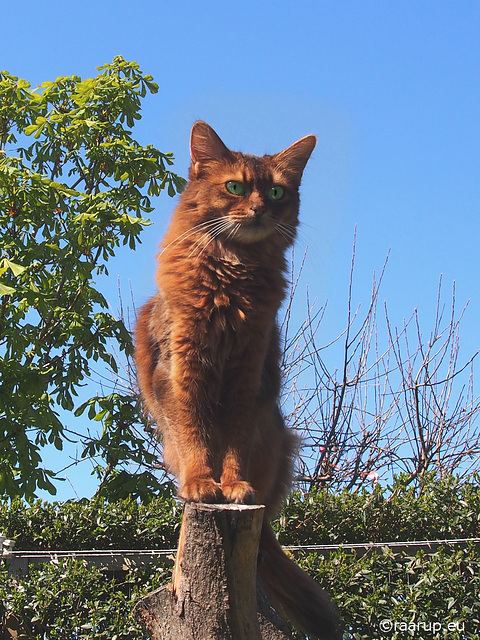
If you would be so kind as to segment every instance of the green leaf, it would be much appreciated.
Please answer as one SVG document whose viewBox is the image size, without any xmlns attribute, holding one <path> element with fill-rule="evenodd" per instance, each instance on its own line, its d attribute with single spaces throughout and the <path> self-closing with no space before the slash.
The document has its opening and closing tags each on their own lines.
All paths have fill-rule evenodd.
<svg viewBox="0 0 480 640">
<path fill-rule="evenodd" d="M 0 282 L 0 296 L 10 295 L 14 294 L 16 290 L 13 288 Z"/>
<path fill-rule="evenodd" d="M 36 124 L 31 124 L 33 125 L 27 125 L 29 126 L 25 127 L 24 132 L 27 136 L 29 136 L 36 131 L 37 131 L 38 127 Z"/>
<path fill-rule="evenodd" d="M 11 270 L 14 275 L 18 277 L 20 275 L 26 270 L 26 268 L 9 260 L 5 259 L 4 258 L 3 263 L 3 264 Z"/>
</svg>

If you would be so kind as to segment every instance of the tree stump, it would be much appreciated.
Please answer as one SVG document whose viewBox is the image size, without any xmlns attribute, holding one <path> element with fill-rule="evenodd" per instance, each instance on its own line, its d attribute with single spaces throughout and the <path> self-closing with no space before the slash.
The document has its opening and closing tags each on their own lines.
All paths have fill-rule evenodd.
<svg viewBox="0 0 480 640">
<path fill-rule="evenodd" d="M 151 640 L 285 640 L 292 637 L 286 624 L 276 611 L 257 579 L 256 573 L 259 538 L 263 519 L 264 506 L 231 505 L 217 505 L 186 503 L 179 541 L 172 584 L 153 592 L 138 602 L 132 615 L 146 628 Z"/>
</svg>

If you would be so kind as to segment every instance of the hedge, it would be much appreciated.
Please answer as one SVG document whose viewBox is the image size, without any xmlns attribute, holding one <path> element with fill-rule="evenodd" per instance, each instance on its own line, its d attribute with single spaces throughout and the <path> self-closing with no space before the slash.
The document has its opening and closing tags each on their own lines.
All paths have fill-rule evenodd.
<svg viewBox="0 0 480 640">
<path fill-rule="evenodd" d="M 385 545 L 360 555 L 350 550 L 340 548 L 328 556 L 306 549 L 293 552 L 296 560 L 332 594 L 346 624 L 348 640 L 395 639 L 480 639 L 480 606 L 479 563 L 477 547 L 472 543 L 463 548 L 440 549 L 434 553 L 398 551 Z M 292 495 L 275 525 L 282 543 L 292 545 L 366 543 L 480 537 L 480 489 L 477 477 L 461 483 L 452 477 L 438 483 L 430 476 L 418 491 L 403 488 L 400 480 L 390 489 L 377 488 L 356 494 L 332 494 L 325 490 Z M 15 627 L 24 640 L 94 638 L 136 640 L 144 636 L 129 614 L 138 598 L 169 580 L 170 568 L 159 562 L 145 570 L 132 569 L 113 575 L 74 559 L 68 559 L 30 569 L 29 575 L 16 578 L 8 574 L 5 567 L 0 568 L 0 597 L 11 629 Z M 101 499 L 78 503 L 50 504 L 38 502 L 28 506 L 18 502 L 0 505 L 0 522 L 5 534 L 16 539 L 16 549 L 146 549 L 174 547 L 178 533 L 181 508 L 169 491 L 146 505 L 127 499 L 114 504 Z"/>
<path fill-rule="evenodd" d="M 124 499 L 111 504 L 105 498 L 97 498 L 90 500 L 70 501 L 63 503 L 49 503 L 38 501 L 29 506 L 17 499 L 10 504 L 0 504 L 0 527 L 6 536 L 15 540 L 15 550 L 53 550 L 116 549 L 170 549 L 176 547 L 180 524 L 181 507 L 167 486 L 164 494 L 145 505 L 131 499 Z"/>
</svg>

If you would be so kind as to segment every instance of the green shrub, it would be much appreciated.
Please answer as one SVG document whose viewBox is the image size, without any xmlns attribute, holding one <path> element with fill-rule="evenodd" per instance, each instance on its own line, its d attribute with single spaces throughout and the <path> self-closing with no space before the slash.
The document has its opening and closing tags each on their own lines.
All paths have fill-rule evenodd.
<svg viewBox="0 0 480 640">
<path fill-rule="evenodd" d="M 326 560 L 321 555 L 312 553 L 295 553 L 296 561 L 331 593 L 340 611 L 351 639 L 366 640 L 377 638 L 401 639 L 405 638 L 462 640 L 466 638 L 479 638 L 480 620 L 480 588 L 478 548 L 473 546 L 450 553 L 442 549 L 428 555 L 420 550 L 412 556 L 403 551 L 397 554 L 387 547 L 358 557 L 353 551 L 340 550 L 334 553 Z"/>
<path fill-rule="evenodd" d="M 29 506 L 19 501 L 13 501 L 11 505 L 4 504 L 0 506 L 0 521 L 5 534 L 16 541 L 15 550 L 136 549 L 162 549 L 175 548 L 178 535 L 181 508 L 170 492 L 166 490 L 163 496 L 144 505 L 128 498 L 111 504 L 102 497 L 89 501 L 58 503 L 45 503 L 38 501 Z"/>
<path fill-rule="evenodd" d="M 277 529 L 281 542 L 286 545 L 295 544 L 338 544 L 370 542 L 447 539 L 476 537 L 480 536 L 480 486 L 474 476 L 469 482 L 459 482 L 455 477 L 447 477 L 438 483 L 434 476 L 426 478 L 420 489 L 410 486 L 403 489 L 402 478 L 397 479 L 393 487 L 385 489 L 379 486 L 372 490 L 365 489 L 357 494 L 348 493 L 332 494 L 326 489 L 312 490 L 304 497 L 298 492 L 293 492 L 288 499 L 278 522 Z"/>
<path fill-rule="evenodd" d="M 140 597 L 169 581 L 170 571 L 161 565 L 152 566 L 149 571 L 129 570 L 122 578 L 106 576 L 101 570 L 74 559 L 64 559 L 57 563 L 47 564 L 30 570 L 28 577 L 16 579 L 8 575 L 5 569 L 0 570 L 0 597 L 7 611 L 6 622 L 7 629 L 15 629 L 24 640 L 37 639 L 67 640 L 75 638 L 103 638 L 110 640 L 141 638 L 144 634 L 131 615 L 133 604 Z"/>
<path fill-rule="evenodd" d="M 440 549 L 433 553 L 399 551 L 386 545 L 362 554 L 341 548 L 329 555 L 305 549 L 292 552 L 295 560 L 332 594 L 346 624 L 348 640 L 386 639 L 447 640 L 480 640 L 480 596 L 478 546 L 472 543 L 462 548 Z M 283 543 L 292 545 L 333 544 L 426 540 L 479 537 L 480 487 L 476 478 L 462 484 L 452 477 L 438 483 L 430 476 L 418 490 L 403 487 L 401 478 L 387 491 L 379 487 L 354 494 L 332 494 L 325 490 L 292 494 L 275 526 Z M 9 629 L 15 627 L 24 640 L 91 639 L 95 638 L 135 640 L 144 636 L 130 615 L 134 604 L 140 597 L 170 580 L 171 567 L 159 561 L 145 570 L 133 569 L 113 575 L 74 559 L 33 567 L 25 577 L 13 578 L 3 567 L 0 571 L 0 600 L 6 609 Z M 5 533 L 16 540 L 16 549 L 168 549 L 176 546 L 181 509 L 167 487 L 164 494 L 144 505 L 132 499 L 111 503 L 102 498 L 78 503 L 48 504 L 37 502 L 28 507 L 20 502 L 0 505 L 0 518 Z"/>
</svg>

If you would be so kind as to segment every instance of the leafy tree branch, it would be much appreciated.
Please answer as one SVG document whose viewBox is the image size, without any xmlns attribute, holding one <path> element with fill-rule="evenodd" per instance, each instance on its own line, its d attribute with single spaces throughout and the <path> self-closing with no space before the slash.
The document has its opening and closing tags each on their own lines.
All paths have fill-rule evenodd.
<svg viewBox="0 0 480 640">
<path fill-rule="evenodd" d="M 114 317 L 108 310 L 107 302 L 97 287 L 94 278 L 107 271 L 107 262 L 123 244 L 135 250 L 152 208 L 151 199 L 166 189 L 170 196 L 181 190 L 185 181 L 172 172 L 173 154 L 163 153 L 151 145 L 141 146 L 130 131 L 141 116 L 141 102 L 147 95 L 157 93 L 159 86 L 134 63 L 117 56 L 112 63 L 102 66 L 96 78 L 62 77 L 31 90 L 29 83 L 6 72 L 0 72 L 0 348 L 0 440 L 3 444 L 0 456 L 0 495 L 32 497 L 39 488 L 55 493 L 53 470 L 42 468 L 41 448 L 48 442 L 61 450 L 68 429 L 59 416 L 59 409 L 73 410 L 79 388 L 90 375 L 92 363 L 102 362 L 116 372 L 116 358 L 111 354 L 112 346 L 128 355 L 132 352 L 131 337 L 122 320 Z M 90 440 L 111 469 L 132 460 L 154 461 L 130 426 L 143 420 L 136 399 L 129 393 L 96 398 L 76 408 L 78 415 L 98 402 L 104 426 L 104 439 L 110 439 L 111 448 L 99 444 L 103 438 Z"/>
</svg>

